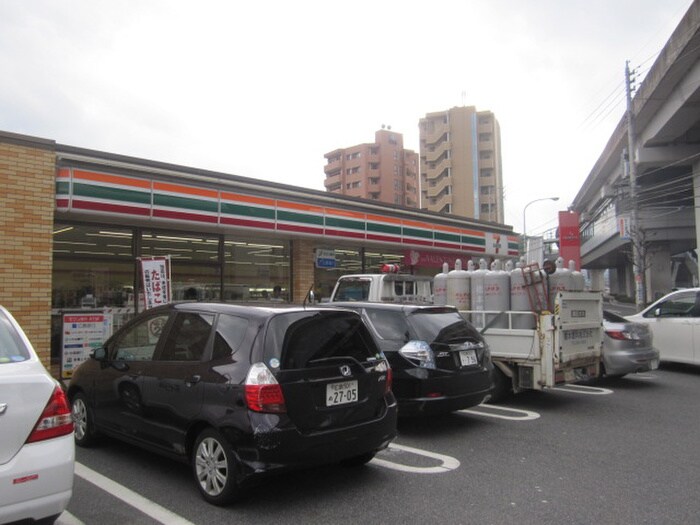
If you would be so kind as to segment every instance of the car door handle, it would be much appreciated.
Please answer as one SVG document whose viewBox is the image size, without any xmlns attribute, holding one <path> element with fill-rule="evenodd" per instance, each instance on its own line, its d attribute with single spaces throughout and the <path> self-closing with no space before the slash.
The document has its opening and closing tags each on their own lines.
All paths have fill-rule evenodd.
<svg viewBox="0 0 700 525">
<path fill-rule="evenodd" d="M 189 378 L 185 380 L 185 385 L 189 387 L 197 383 L 201 380 L 201 376 L 199 375 L 194 375 Z"/>
</svg>

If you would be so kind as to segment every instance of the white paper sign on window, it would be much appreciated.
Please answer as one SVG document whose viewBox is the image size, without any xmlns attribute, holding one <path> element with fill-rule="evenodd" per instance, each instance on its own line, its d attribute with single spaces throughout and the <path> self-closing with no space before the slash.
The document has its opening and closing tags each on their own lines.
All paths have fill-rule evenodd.
<svg viewBox="0 0 700 525">
<path fill-rule="evenodd" d="M 139 259 L 141 269 L 141 276 L 143 289 L 144 305 L 145 310 L 171 302 L 170 263 L 169 255 L 164 257 L 143 258 Z"/>
</svg>

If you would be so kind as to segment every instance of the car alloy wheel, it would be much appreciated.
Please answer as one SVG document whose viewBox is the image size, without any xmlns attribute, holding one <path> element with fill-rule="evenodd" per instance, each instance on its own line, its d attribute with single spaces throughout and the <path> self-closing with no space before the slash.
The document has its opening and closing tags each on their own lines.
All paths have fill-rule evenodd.
<svg viewBox="0 0 700 525">
<path fill-rule="evenodd" d="M 73 397 L 71 409 L 74 426 L 74 438 L 77 445 L 85 447 L 92 445 L 96 439 L 96 433 L 93 427 L 92 417 L 83 393 L 78 393 Z"/>
<path fill-rule="evenodd" d="M 238 490 L 235 480 L 233 466 L 235 461 L 232 456 L 232 451 L 228 448 L 225 439 L 215 430 L 210 428 L 204 430 L 197 439 L 193 455 L 193 469 L 196 483 L 202 495 L 208 502 L 219 505 L 225 504 L 232 500 L 237 494 Z"/>
</svg>

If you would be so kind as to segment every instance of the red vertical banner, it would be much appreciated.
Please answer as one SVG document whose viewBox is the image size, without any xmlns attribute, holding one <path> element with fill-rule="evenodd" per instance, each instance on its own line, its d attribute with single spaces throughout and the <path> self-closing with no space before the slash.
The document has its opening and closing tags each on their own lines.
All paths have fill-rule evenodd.
<svg viewBox="0 0 700 525">
<path fill-rule="evenodd" d="M 564 267 L 567 268 L 570 260 L 575 261 L 575 269 L 580 271 L 581 267 L 580 258 L 580 242 L 579 213 L 571 211 L 559 211 L 559 249 L 560 255 L 564 260 Z"/>
</svg>

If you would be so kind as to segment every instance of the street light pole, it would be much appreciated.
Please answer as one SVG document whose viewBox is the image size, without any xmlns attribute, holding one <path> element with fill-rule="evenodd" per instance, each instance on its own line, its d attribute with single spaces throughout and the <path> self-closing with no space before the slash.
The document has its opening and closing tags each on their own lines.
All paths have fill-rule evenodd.
<svg viewBox="0 0 700 525">
<path fill-rule="evenodd" d="M 523 210 L 523 229 L 522 238 L 523 250 L 523 254 L 525 254 L 527 250 L 527 242 L 526 219 L 526 212 L 528 207 L 532 204 L 537 202 L 549 200 L 554 201 L 558 201 L 560 197 L 548 197 L 536 199 L 531 201 L 526 204 Z"/>
</svg>

